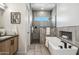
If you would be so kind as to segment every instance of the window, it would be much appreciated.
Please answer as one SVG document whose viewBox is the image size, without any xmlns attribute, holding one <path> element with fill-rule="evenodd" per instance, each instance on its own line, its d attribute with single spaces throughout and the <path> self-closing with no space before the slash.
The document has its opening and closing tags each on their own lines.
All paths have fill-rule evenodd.
<svg viewBox="0 0 79 59">
<path fill-rule="evenodd" d="M 35 20 L 34 21 L 44 22 L 48 21 L 48 17 L 38 17 L 33 19 Z"/>
</svg>

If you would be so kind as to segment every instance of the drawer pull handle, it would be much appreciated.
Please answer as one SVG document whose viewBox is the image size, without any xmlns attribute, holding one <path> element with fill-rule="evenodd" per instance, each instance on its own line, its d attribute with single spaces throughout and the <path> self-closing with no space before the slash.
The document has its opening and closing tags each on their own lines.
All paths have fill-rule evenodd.
<svg viewBox="0 0 79 59">
<path fill-rule="evenodd" d="M 14 40 L 11 40 L 11 45 L 14 45 Z"/>
</svg>

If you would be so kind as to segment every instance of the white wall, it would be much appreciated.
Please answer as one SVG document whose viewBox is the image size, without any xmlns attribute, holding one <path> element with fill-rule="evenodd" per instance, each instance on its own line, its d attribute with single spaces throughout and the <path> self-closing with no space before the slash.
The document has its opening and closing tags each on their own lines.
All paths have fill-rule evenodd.
<svg viewBox="0 0 79 59">
<path fill-rule="evenodd" d="M 28 9 L 28 21 L 27 25 L 28 23 L 28 28 L 26 29 L 28 29 L 27 33 L 28 41 L 27 40 L 28 47 L 30 46 L 30 42 L 31 38 L 30 39 L 31 35 L 31 31 L 32 21 L 32 10 L 30 6 L 30 5 L 29 3 L 27 7 Z M 28 49 L 29 49 L 30 48 L 28 48 Z"/>
<path fill-rule="evenodd" d="M 28 20 L 28 12 L 26 6 L 26 4 L 22 3 L 7 3 L 7 7 L 8 7 L 4 13 L 4 17 L 3 15 L 4 19 L 4 22 L 5 28 L 8 34 L 10 33 L 11 34 L 13 32 L 15 32 L 19 34 L 19 52 L 17 52 L 22 54 L 23 52 L 23 54 L 27 52 L 27 37 L 28 39 L 27 34 L 28 22 L 27 24 Z M 11 20 L 10 15 L 11 17 L 10 12 L 20 12 L 21 14 L 21 23 L 19 24 L 11 24 Z"/>
<path fill-rule="evenodd" d="M 63 4 L 57 4 L 57 25 L 58 27 L 67 26 L 74 26 L 79 25 L 79 4 L 77 3 L 68 3 L 70 4 L 66 3 L 61 3 Z"/>
<path fill-rule="evenodd" d="M 55 19 L 56 13 L 56 9 L 55 6 L 52 10 L 51 15 L 52 20 L 51 18 L 52 22 L 52 25 L 55 26 L 55 21 L 56 17 Z"/>
<path fill-rule="evenodd" d="M 0 27 L 4 27 L 3 24 L 3 18 L 2 20 L 3 16 L 3 12 L 5 11 L 0 10 Z"/>
</svg>

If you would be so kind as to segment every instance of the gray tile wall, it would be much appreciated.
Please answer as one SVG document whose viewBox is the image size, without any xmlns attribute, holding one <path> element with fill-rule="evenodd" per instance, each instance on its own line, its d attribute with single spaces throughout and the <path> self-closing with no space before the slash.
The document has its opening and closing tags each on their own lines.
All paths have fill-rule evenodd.
<svg viewBox="0 0 79 59">
<path fill-rule="evenodd" d="M 40 28 L 40 43 L 43 43 L 44 44 L 46 40 L 46 36 L 55 36 L 55 34 L 56 34 L 54 29 L 52 28 L 50 28 L 50 35 L 46 35 L 46 28 Z"/>
<path fill-rule="evenodd" d="M 44 44 L 45 42 L 46 32 L 46 28 L 40 28 L 40 43 Z"/>
</svg>

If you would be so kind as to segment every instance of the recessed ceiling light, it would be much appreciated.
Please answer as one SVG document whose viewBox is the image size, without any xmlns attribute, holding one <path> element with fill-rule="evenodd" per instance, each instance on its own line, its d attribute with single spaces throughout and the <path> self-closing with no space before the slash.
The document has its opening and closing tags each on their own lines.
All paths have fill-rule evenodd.
<svg viewBox="0 0 79 59">
<path fill-rule="evenodd" d="M 41 10 L 44 10 L 44 8 L 41 8 Z"/>
</svg>

